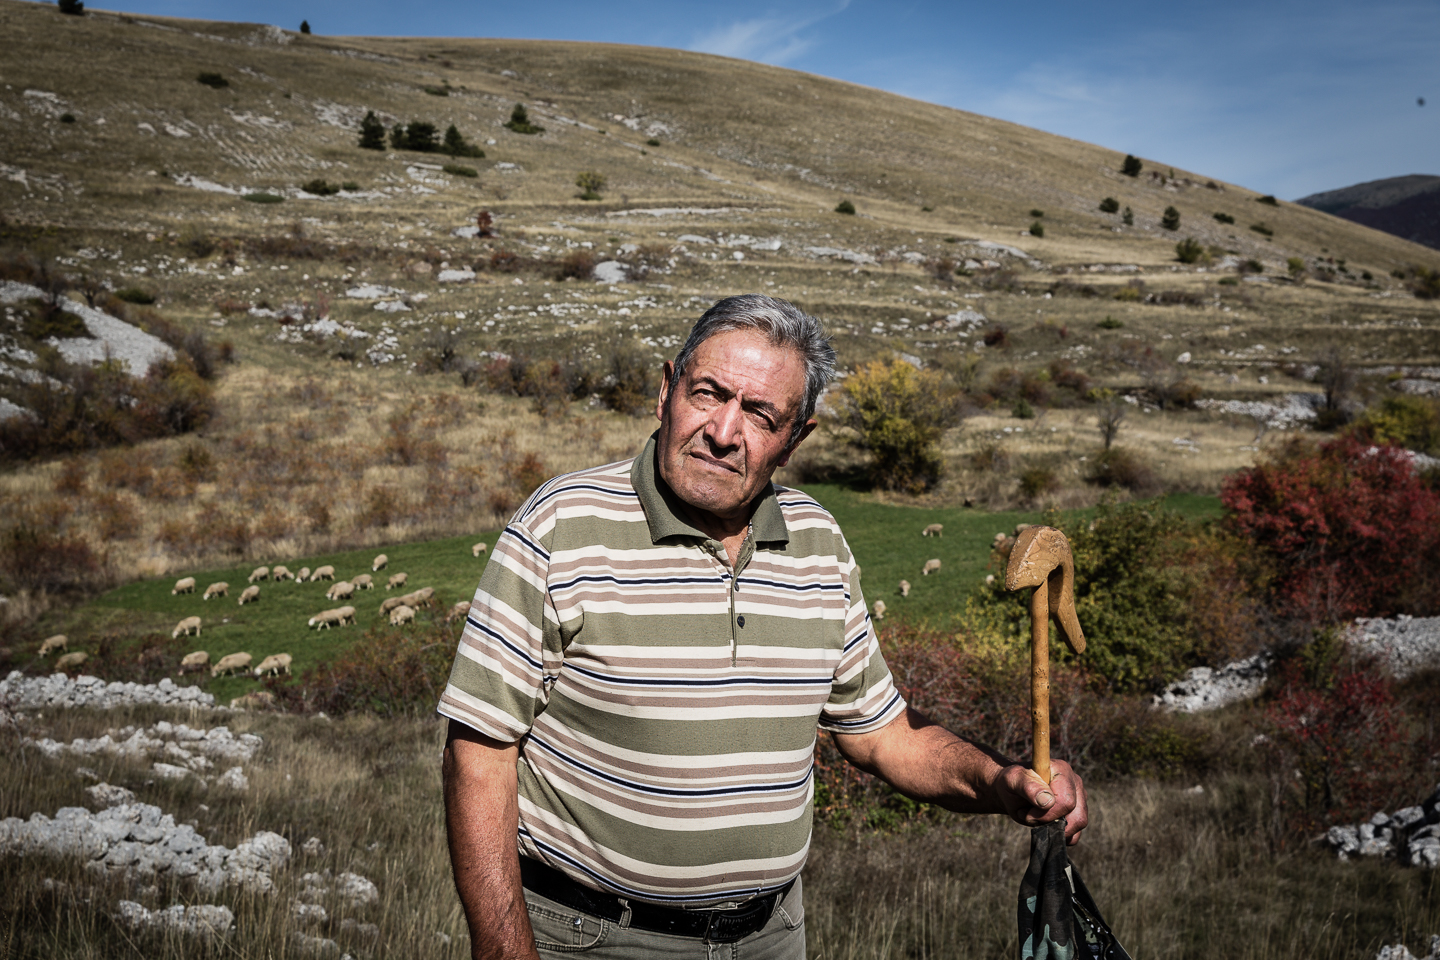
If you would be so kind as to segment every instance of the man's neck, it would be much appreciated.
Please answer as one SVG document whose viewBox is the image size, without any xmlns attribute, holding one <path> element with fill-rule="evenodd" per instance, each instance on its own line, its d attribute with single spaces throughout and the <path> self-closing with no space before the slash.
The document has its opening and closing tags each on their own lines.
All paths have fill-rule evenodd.
<svg viewBox="0 0 1440 960">
<path fill-rule="evenodd" d="M 749 531 L 754 510 L 754 504 L 747 505 L 745 513 L 732 519 L 724 518 L 679 501 L 688 521 L 707 536 L 722 543 L 725 548 L 732 571 L 738 562 L 739 552 Z"/>
</svg>

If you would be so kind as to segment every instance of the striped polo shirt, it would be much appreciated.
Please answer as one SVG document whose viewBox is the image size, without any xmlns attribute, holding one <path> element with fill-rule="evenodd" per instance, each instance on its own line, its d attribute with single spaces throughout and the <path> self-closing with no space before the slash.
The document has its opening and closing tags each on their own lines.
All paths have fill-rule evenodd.
<svg viewBox="0 0 1440 960">
<path fill-rule="evenodd" d="M 810 839 L 816 729 L 855 734 L 880 729 L 904 709 L 871 627 L 852 554 L 834 518 L 807 494 L 772 484 L 758 502 L 734 572 L 721 544 L 689 524 L 674 493 L 657 477 L 654 435 L 638 458 L 554 478 L 535 492 L 502 533 L 479 584 L 438 712 L 496 740 L 519 743 L 519 850 L 590 887 L 649 902 L 700 907 L 747 899 L 792 880 L 805 863 Z"/>
</svg>

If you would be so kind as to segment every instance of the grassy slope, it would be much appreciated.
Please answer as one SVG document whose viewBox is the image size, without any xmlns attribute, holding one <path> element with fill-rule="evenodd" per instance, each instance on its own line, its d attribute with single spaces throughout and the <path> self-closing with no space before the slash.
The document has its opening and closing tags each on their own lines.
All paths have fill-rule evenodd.
<svg viewBox="0 0 1440 960">
<path fill-rule="evenodd" d="M 311 615 L 342 604 L 324 599 L 330 583 L 261 582 L 261 601 L 241 607 L 236 602 L 253 564 L 196 572 L 196 593 L 171 596 L 172 580 L 144 579 L 108 592 L 73 615 L 97 628 L 114 627 L 133 634 L 171 630 L 181 618 L 198 614 L 204 621 L 201 636 L 188 638 L 186 650 L 208 650 L 213 662 L 229 652 L 250 652 L 257 663 L 268 654 L 286 652 L 294 656 L 293 674 L 326 662 L 370 628 L 387 626 L 377 612 L 381 601 L 396 594 L 383 589 L 387 574 L 408 572 L 407 591 L 430 585 L 437 591 L 433 615 L 441 615 L 453 602 L 470 598 L 489 554 L 473 559 L 470 546 L 479 538 L 492 548 L 499 533 L 491 532 L 478 538 L 462 537 L 384 547 L 389 563 L 374 591 L 360 591 L 349 602 L 358 609 L 357 625 L 321 632 L 305 626 Z M 998 532 L 1011 532 L 1016 523 L 1040 521 L 1038 512 L 987 512 L 959 509 L 926 509 L 884 504 L 840 485 L 813 485 L 805 488 L 837 516 L 863 569 L 863 582 L 867 601 L 885 600 L 889 617 L 944 622 L 962 610 L 965 596 L 988 570 L 991 539 Z M 374 548 L 288 560 L 288 567 L 333 565 L 339 579 L 370 571 Z M 1177 495 L 1166 500 L 1171 507 L 1191 517 L 1218 516 L 1218 502 L 1212 497 Z M 201 679 L 222 703 L 255 687 L 254 680 L 238 678 Z M 202 600 L 204 587 L 219 580 L 230 584 L 230 597 Z M 919 568 L 933 556 L 944 562 L 940 573 L 922 578 Z M 918 531 L 932 522 L 946 525 L 942 538 L 921 538 Z M 912 581 L 911 596 L 901 599 L 897 585 L 901 577 Z"/>
</svg>

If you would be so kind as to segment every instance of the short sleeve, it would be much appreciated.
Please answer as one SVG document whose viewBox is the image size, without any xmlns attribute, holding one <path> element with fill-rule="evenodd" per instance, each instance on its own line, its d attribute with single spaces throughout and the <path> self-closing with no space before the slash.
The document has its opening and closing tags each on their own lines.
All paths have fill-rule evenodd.
<svg viewBox="0 0 1440 960">
<path fill-rule="evenodd" d="M 832 733 L 867 733 L 882 728 L 903 712 L 906 704 L 895 685 L 882 653 L 860 585 L 859 568 L 841 536 L 849 605 L 844 627 L 844 643 L 842 655 L 833 677 L 830 696 L 818 719 L 820 728 Z"/>
<path fill-rule="evenodd" d="M 550 556 L 545 544 L 517 517 L 502 533 L 483 573 L 468 614 L 447 685 L 437 708 L 439 713 L 496 740 L 513 743 L 524 736 L 547 703 L 549 690 L 560 670 L 563 653 L 556 613 L 547 587 Z"/>
</svg>

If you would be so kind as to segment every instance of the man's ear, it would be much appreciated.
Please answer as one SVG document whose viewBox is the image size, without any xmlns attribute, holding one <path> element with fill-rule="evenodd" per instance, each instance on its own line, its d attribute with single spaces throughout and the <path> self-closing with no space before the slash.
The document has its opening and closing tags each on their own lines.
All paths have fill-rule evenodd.
<svg viewBox="0 0 1440 960">
<path fill-rule="evenodd" d="M 672 361 L 665 361 L 662 371 L 662 381 L 656 403 L 655 414 L 659 421 L 664 422 L 664 411 L 673 380 L 674 369 Z"/>
<path fill-rule="evenodd" d="M 819 422 L 812 418 L 803 426 L 776 466 L 782 467 L 786 466 L 789 460 L 795 451 L 803 441 L 807 437 L 811 434 Z"/>
</svg>

